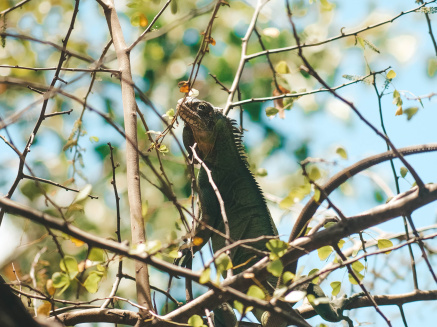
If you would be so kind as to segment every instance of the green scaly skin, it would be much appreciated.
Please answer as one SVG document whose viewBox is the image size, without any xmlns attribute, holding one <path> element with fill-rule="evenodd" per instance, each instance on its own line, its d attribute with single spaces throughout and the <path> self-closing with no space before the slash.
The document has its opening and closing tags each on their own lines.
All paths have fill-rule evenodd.
<svg viewBox="0 0 437 327">
<path fill-rule="evenodd" d="M 185 123 L 183 134 L 184 145 L 191 156 L 191 147 L 196 143 L 195 152 L 211 171 L 213 180 L 217 186 L 225 206 L 226 214 L 229 222 L 230 238 L 235 241 L 259 237 L 260 235 L 274 236 L 278 235 L 277 231 L 261 191 L 249 169 L 241 142 L 242 133 L 237 129 L 235 122 L 223 115 L 221 110 L 213 107 L 210 103 L 192 98 L 186 98 L 185 102 L 179 101 L 178 108 L 178 113 Z M 210 183 L 205 169 L 201 168 L 198 177 L 199 195 L 203 222 L 225 234 L 224 225 L 217 196 Z M 241 247 L 231 249 L 230 257 L 234 266 L 246 264 L 234 270 L 235 275 L 242 272 L 258 261 L 260 257 L 253 259 L 254 253 Z M 210 238 L 214 252 L 218 251 L 225 246 L 225 238 L 201 226 L 195 230 L 195 235 L 202 239 L 202 244 L 193 247 L 193 252 L 197 252 Z M 285 321 L 278 321 L 278 317 L 270 316 L 269 312 L 254 312 L 264 327 L 277 327 L 286 326 Z M 216 326 L 232 326 L 236 321 L 232 310 L 223 310 L 223 306 L 228 309 L 225 303 L 220 310 L 215 310 L 216 317 L 224 317 L 225 322 L 221 323 L 219 318 L 215 320 Z M 267 251 L 265 240 L 249 244 L 257 249 Z M 290 313 L 294 311 L 302 326 L 310 326 L 290 307 Z M 275 286 L 277 280 L 273 279 L 269 282 Z"/>
</svg>

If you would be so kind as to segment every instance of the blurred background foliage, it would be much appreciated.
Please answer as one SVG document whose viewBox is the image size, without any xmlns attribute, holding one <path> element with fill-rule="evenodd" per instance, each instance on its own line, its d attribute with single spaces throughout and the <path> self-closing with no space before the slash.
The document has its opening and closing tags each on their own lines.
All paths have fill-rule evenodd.
<svg viewBox="0 0 437 327">
<path fill-rule="evenodd" d="M 265 193 L 283 239 L 287 239 L 296 214 L 311 194 L 311 188 L 307 189 L 297 163 L 310 156 L 325 159 L 313 168 L 320 184 L 341 169 L 368 155 L 385 151 L 385 144 L 353 116 L 349 109 L 326 93 L 322 92 L 301 97 L 280 116 L 266 116 L 266 108 L 275 106 L 272 101 L 245 104 L 242 123 L 238 107 L 230 113 L 245 130 L 245 142 L 251 167 Z M 130 239 L 124 158 L 125 139 L 101 118 L 70 99 L 58 95 L 49 101 L 48 112 L 73 110 L 71 114 L 46 119 L 36 137 L 27 161 L 36 176 L 76 189 L 92 185 L 90 193 L 99 199 L 84 198 L 78 201 L 75 193 L 44 183 L 39 187 L 30 179 L 22 180 L 12 199 L 53 214 L 57 212 L 43 199 L 42 189 L 59 205 L 73 224 L 97 235 L 115 239 L 116 217 L 108 141 L 114 146 L 114 158 L 120 165 L 116 171 L 116 180 L 121 200 L 122 239 Z M 380 92 L 387 82 L 386 96 L 381 99 L 389 135 L 397 147 L 435 141 L 435 97 L 419 102 L 411 98 L 435 91 L 436 58 L 423 13 L 411 13 L 392 23 L 350 37 L 304 49 L 305 55 L 320 75 L 333 87 L 352 81 L 342 75 L 365 76 L 370 71 L 393 70 L 398 77 L 388 80 L 384 73 L 375 80 Z M 191 1 L 175 0 L 154 25 L 150 33 L 131 52 L 131 64 L 135 83 L 153 103 L 157 112 L 138 98 L 138 106 L 144 114 L 151 133 L 163 131 L 165 127 L 160 118 L 183 96 L 177 83 L 188 79 L 204 30 L 209 22 L 212 2 L 207 0 Z M 1 18 L 1 30 L 11 35 L 2 38 L 4 45 L 0 50 L 0 65 L 42 68 L 56 67 L 60 52 L 53 44 L 60 46 L 70 23 L 74 2 L 51 0 L 37 1 L 33 0 Z M 385 21 L 419 5 L 407 0 L 385 3 L 378 1 L 318 1 L 292 0 L 293 15 L 303 43 L 310 44 Z M 226 104 L 227 94 L 209 74 L 213 74 L 227 87 L 231 87 L 241 56 L 241 42 L 252 17 L 255 1 L 229 1 L 230 7 L 222 6 L 211 30 L 215 43 L 203 60 L 194 86 L 202 98 L 221 108 Z M 35 269 L 41 290 L 54 273 L 62 271 L 56 246 L 45 228 L 12 216 L 7 216 L 1 227 L 1 272 L 14 281 L 13 263 L 20 279 L 27 282 L 36 253 L 47 246 Z M 103 13 L 96 1 L 82 0 L 77 20 L 67 48 L 72 54 L 63 67 L 91 69 L 110 39 Z M 58 82 L 58 86 L 111 117 L 118 126 L 123 126 L 121 92 L 116 75 L 99 71 L 89 92 L 92 75 L 86 72 L 63 71 L 61 78 L 69 84 Z M 39 114 L 42 96 L 30 89 L 0 83 L 0 114 L 3 121 L 12 123 L 6 129 L 17 148 L 23 150 Z M 161 191 L 143 179 L 142 183 L 143 211 L 150 248 L 157 248 L 174 242 L 185 233 L 177 210 Z M 376 168 L 364 177 L 357 176 L 332 195 L 347 215 L 356 213 L 387 200 L 394 191 L 393 177 L 388 164 Z M 281 1 L 270 1 L 262 11 L 255 25 L 267 50 L 296 45 Z M 164 1 L 115 1 L 128 45 L 134 41 L 164 5 Z M 168 151 L 162 151 L 163 166 L 179 202 L 190 208 L 191 182 L 178 143 L 169 135 L 163 140 Z M 317 90 L 321 86 L 300 68 L 301 62 L 296 52 L 285 51 L 269 55 L 282 86 L 292 92 Z M 259 56 L 246 63 L 240 82 L 241 100 L 272 96 L 274 90 L 273 73 L 265 56 Z M 117 259 L 109 255 L 98 261 L 100 268 L 95 265 L 81 271 L 72 285 L 60 297 L 85 299 L 90 294 L 80 285 L 94 271 L 104 271 L 97 293 L 98 298 L 107 295 L 117 270 Z M 377 99 L 372 85 L 361 82 L 340 90 L 379 128 L 380 124 Z M 0 194 L 6 195 L 16 175 L 19 159 L 5 143 L 0 142 Z M 31 70 L 1 67 L 0 75 L 48 85 L 53 77 L 53 71 Z M 81 262 L 89 256 L 89 249 L 65 235 L 55 233 L 63 253 Z M 408 120 L 406 114 L 396 118 L 392 94 L 398 88 L 405 107 L 418 107 L 417 115 Z M 368 278 L 384 290 L 402 279 L 402 272 L 388 264 L 382 281 Z M 435 179 L 435 156 L 427 155 L 430 160 L 412 159 L 427 182 Z M 159 164 L 154 151 L 147 152 L 151 145 L 143 125 L 139 124 L 140 150 L 148 154 L 158 170 Z M 168 278 L 152 268 L 151 279 L 153 285 L 166 289 Z M 134 296 L 134 282 L 123 279 L 120 296 Z M 107 68 L 117 69 L 117 62 L 112 46 L 103 60 Z M 263 51 L 254 32 L 249 42 L 248 54 Z M 420 221 L 419 227 L 435 223 L 435 207 L 424 212 L 428 219 Z M 142 163 L 142 172 L 151 182 L 157 182 L 149 167 Z M 386 225 L 386 233 L 402 231 L 402 223 Z M 402 190 L 409 189 L 412 181 L 408 175 L 400 180 Z M 0 3 L 0 12 L 14 5 L 17 1 L 5 0 Z M 182 122 L 178 121 L 173 131 L 181 142 Z M 174 245 L 161 255 L 172 262 Z M 315 258 L 302 261 L 307 271 L 312 267 Z M 181 287 L 175 293 L 181 301 L 184 295 Z M 133 275 L 131 263 L 127 262 L 126 273 Z M 333 215 L 328 209 L 317 217 Z M 429 276 L 422 276 L 426 284 Z"/>
</svg>

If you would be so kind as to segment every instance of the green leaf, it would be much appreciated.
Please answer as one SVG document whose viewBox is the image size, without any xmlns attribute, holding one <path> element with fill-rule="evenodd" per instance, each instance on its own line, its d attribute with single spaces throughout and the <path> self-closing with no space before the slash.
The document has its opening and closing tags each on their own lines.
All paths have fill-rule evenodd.
<svg viewBox="0 0 437 327">
<path fill-rule="evenodd" d="M 390 70 L 387 74 L 386 76 L 388 80 L 389 78 L 390 80 L 395 78 L 396 76 L 396 74 L 394 70 Z"/>
<path fill-rule="evenodd" d="M 327 229 L 336 225 L 338 223 L 334 222 L 328 222 L 324 224 L 324 228 Z"/>
<path fill-rule="evenodd" d="M 293 107 L 294 101 L 298 99 L 299 97 L 292 98 L 290 97 L 286 97 L 284 98 L 283 99 L 283 109 L 288 110 L 289 110 Z M 290 93 L 295 93 L 294 91 Z"/>
<path fill-rule="evenodd" d="M 158 149 L 159 152 L 165 154 L 163 153 L 168 153 L 169 151 L 169 150 L 166 145 L 162 144 L 161 144 Z"/>
<path fill-rule="evenodd" d="M 290 282 L 295 278 L 295 274 L 292 273 L 288 271 L 287 271 L 283 273 L 282 279 L 284 283 L 284 284 L 288 284 Z"/>
<path fill-rule="evenodd" d="M 234 308 L 241 314 L 243 314 L 244 309 L 244 305 L 240 302 L 236 300 L 234 300 Z"/>
<path fill-rule="evenodd" d="M 169 257 L 173 259 L 175 259 L 179 258 L 179 253 L 178 249 L 174 249 L 172 250 L 166 254 Z"/>
<path fill-rule="evenodd" d="M 353 270 L 357 273 L 361 272 L 365 267 L 360 261 L 356 261 L 351 265 Z"/>
<path fill-rule="evenodd" d="M 280 277 L 282 273 L 283 269 L 283 265 L 281 261 L 282 260 L 277 259 L 268 263 L 267 267 L 267 271 L 269 271 L 272 275 L 276 277 Z"/>
<path fill-rule="evenodd" d="M 98 271 L 92 271 L 87 277 L 85 281 L 84 282 L 84 286 L 88 292 L 93 294 L 97 292 L 98 288 L 98 285 L 102 278 L 104 274 L 102 272 Z"/>
<path fill-rule="evenodd" d="M 334 7 L 335 9 L 335 5 L 327 0 L 320 0 L 322 10 L 325 11 L 331 11 Z"/>
<path fill-rule="evenodd" d="M 436 74 L 437 70 L 437 59 L 433 57 L 434 58 L 430 58 L 428 61 L 427 74 L 428 72 L 429 77 L 433 77 Z"/>
<path fill-rule="evenodd" d="M 350 283 L 354 285 L 358 285 L 359 284 L 354 278 L 351 274 L 348 274 L 348 276 Z M 356 276 L 358 277 L 359 281 L 363 281 L 361 280 L 365 277 L 360 273 L 355 272 Z"/>
<path fill-rule="evenodd" d="M 276 64 L 275 71 L 279 74 L 286 74 L 290 73 L 290 69 L 286 61 L 281 61 Z"/>
<path fill-rule="evenodd" d="M 314 192 L 314 201 L 317 203 L 319 203 L 321 193 L 319 188 L 316 188 Z"/>
<path fill-rule="evenodd" d="M 288 248 L 288 243 L 285 242 L 277 239 L 271 239 L 273 240 L 269 240 L 266 244 L 267 249 L 271 252 L 270 254 L 270 258 L 271 260 L 275 260 L 283 256 L 286 252 Z"/>
<path fill-rule="evenodd" d="M 56 272 L 52 275 L 53 287 L 60 290 L 57 295 L 61 295 L 70 285 L 70 280 L 68 276 L 64 273 L 58 272 Z"/>
<path fill-rule="evenodd" d="M 175 116 L 175 112 L 173 108 L 172 108 L 168 110 L 165 115 L 169 117 L 169 118 L 173 118 Z"/>
<path fill-rule="evenodd" d="M 393 242 L 391 240 L 387 239 L 379 239 L 377 244 L 379 249 L 381 250 L 392 247 L 393 246 Z M 392 251 L 388 251 L 384 253 L 387 254 L 388 254 Z"/>
<path fill-rule="evenodd" d="M 339 239 L 338 246 L 340 249 L 341 249 L 345 243 L 345 242 L 342 238 L 340 241 Z"/>
<path fill-rule="evenodd" d="M 403 104 L 403 102 L 400 96 L 400 94 L 396 89 L 393 93 L 393 104 L 394 104 L 399 107 L 401 107 Z"/>
<path fill-rule="evenodd" d="M 339 146 L 336 149 L 336 153 L 342 158 L 346 160 L 347 158 L 348 160 L 348 156 L 346 151 L 343 147 Z"/>
<path fill-rule="evenodd" d="M 277 108 L 273 107 L 267 107 L 265 110 L 267 117 L 271 117 L 276 115 L 279 111 Z"/>
<path fill-rule="evenodd" d="M 379 191 L 375 191 L 374 193 L 374 197 L 375 199 L 378 203 L 382 203 L 384 201 L 383 194 Z"/>
<path fill-rule="evenodd" d="M 210 281 L 210 276 L 211 270 L 208 266 L 208 268 L 204 269 L 201 274 L 199 279 L 199 283 L 201 284 L 205 284 Z"/>
<path fill-rule="evenodd" d="M 411 120 L 412 117 L 417 113 L 419 108 L 417 107 L 411 107 L 403 110 L 403 114 L 407 115 L 407 119 L 408 121 Z"/>
<path fill-rule="evenodd" d="M 362 37 L 358 36 L 356 36 L 356 38 L 358 42 L 363 49 L 365 48 L 365 43 Z"/>
<path fill-rule="evenodd" d="M 240 302 L 236 300 L 234 300 L 233 305 L 234 303 L 234 308 L 241 314 L 243 314 L 243 310 L 246 313 L 250 312 L 253 308 L 252 306 L 246 307 L 246 309 L 245 310 L 245 306 Z"/>
<path fill-rule="evenodd" d="M 188 325 L 194 327 L 202 327 L 204 326 L 202 317 L 201 317 L 198 315 L 192 315 L 188 320 Z"/>
<path fill-rule="evenodd" d="M 308 276 L 311 276 L 317 274 L 319 271 L 319 269 L 315 268 L 316 269 L 312 269 L 308 274 Z M 311 282 L 314 284 L 317 284 L 319 280 L 319 276 L 315 277 Z"/>
<path fill-rule="evenodd" d="M 377 53 L 380 53 L 380 50 L 372 43 L 368 40 L 363 38 L 364 43 L 372 50 Z"/>
<path fill-rule="evenodd" d="M 339 293 L 341 289 L 341 282 L 337 281 L 330 283 L 330 285 L 332 288 L 332 294 L 333 296 L 337 296 Z"/>
<path fill-rule="evenodd" d="M 247 295 L 261 300 L 264 300 L 266 295 L 265 294 L 263 290 L 259 287 L 255 285 L 251 285 L 248 290 Z"/>
<path fill-rule="evenodd" d="M 90 136 L 89 139 L 91 142 L 92 143 L 97 143 L 99 140 L 100 139 L 96 136 Z"/>
<path fill-rule="evenodd" d="M 315 181 L 322 177 L 321 176 L 320 170 L 316 165 L 312 165 L 309 170 L 309 171 L 308 175 L 311 181 Z"/>
<path fill-rule="evenodd" d="M 177 2 L 178 1 L 175 0 L 171 1 L 171 12 L 172 14 L 176 14 L 178 10 Z"/>
<path fill-rule="evenodd" d="M 318 254 L 320 260 L 326 260 L 333 251 L 332 247 L 330 246 L 325 246 L 323 247 L 322 247 L 317 250 Z"/>
<path fill-rule="evenodd" d="M 88 258 L 90 261 L 99 262 L 103 262 L 107 259 L 105 257 L 105 253 L 102 249 L 96 248 L 93 247 L 90 251 Z"/>
<path fill-rule="evenodd" d="M 300 201 L 304 198 L 311 193 L 311 185 L 307 180 L 306 182 L 300 185 L 293 187 L 287 197 L 284 198 L 279 204 L 282 209 L 288 208 L 292 206 Z"/>
<path fill-rule="evenodd" d="M 79 271 L 77 262 L 75 258 L 71 256 L 65 256 L 60 262 L 60 267 L 63 272 L 67 273 L 70 279 L 74 279 L 77 275 Z"/>
<path fill-rule="evenodd" d="M 256 171 L 255 175 L 256 173 L 256 176 L 264 177 L 267 176 L 268 173 L 266 169 L 264 168 L 260 168 Z"/>
<path fill-rule="evenodd" d="M 406 174 L 407 176 L 408 170 L 407 168 L 403 166 L 403 167 L 400 168 L 400 173 L 403 178 L 405 178 Z"/>
<path fill-rule="evenodd" d="M 220 275 L 225 271 L 232 268 L 233 266 L 230 257 L 225 253 L 223 253 L 219 255 L 215 261 L 215 263 L 217 271 L 217 275 Z"/>
</svg>

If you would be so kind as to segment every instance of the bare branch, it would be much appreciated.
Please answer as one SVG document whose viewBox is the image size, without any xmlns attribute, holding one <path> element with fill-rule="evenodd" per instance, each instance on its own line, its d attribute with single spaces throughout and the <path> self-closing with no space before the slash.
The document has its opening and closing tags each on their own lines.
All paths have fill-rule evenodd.
<svg viewBox="0 0 437 327">
<path fill-rule="evenodd" d="M 126 137 L 130 140 L 126 145 L 126 161 L 128 188 L 128 194 L 131 219 L 132 242 L 137 246 L 146 243 L 146 238 L 144 222 L 142 215 L 142 207 L 141 192 L 139 172 L 139 162 L 137 132 L 137 116 L 136 112 L 137 106 L 135 99 L 135 92 L 132 78 L 129 51 L 125 42 L 121 27 L 113 1 L 109 0 L 97 0 L 104 10 L 105 15 L 117 56 L 119 68 L 121 75 L 121 86 Z M 136 261 L 135 265 L 137 289 L 137 297 L 139 305 L 151 311 L 153 307 L 151 299 L 148 268 L 146 264 Z M 148 314 L 147 310 L 145 311 L 139 310 L 143 314 Z"/>
</svg>

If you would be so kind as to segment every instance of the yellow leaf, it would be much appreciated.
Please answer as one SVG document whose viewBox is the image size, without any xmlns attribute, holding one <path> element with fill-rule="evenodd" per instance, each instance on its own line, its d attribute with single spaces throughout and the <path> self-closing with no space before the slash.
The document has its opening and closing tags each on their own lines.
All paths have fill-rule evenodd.
<svg viewBox="0 0 437 327">
<path fill-rule="evenodd" d="M 73 237 L 71 237 L 70 240 L 76 247 L 79 247 L 85 244 L 84 242 L 80 240 Z"/>
<path fill-rule="evenodd" d="M 200 276 L 199 281 L 200 284 L 204 284 L 210 281 L 210 277 L 211 269 L 209 268 L 205 268 L 207 269 L 203 270 Z"/>
<path fill-rule="evenodd" d="M 387 79 L 392 79 L 396 77 L 396 73 L 392 70 L 390 70 L 387 74 L 387 76 L 386 74 Z"/>
<path fill-rule="evenodd" d="M 194 237 L 193 240 L 193 244 L 194 246 L 198 246 L 202 244 L 203 243 L 203 239 L 200 237 Z"/>
<path fill-rule="evenodd" d="M 52 279 L 48 279 L 46 283 L 46 289 L 49 295 L 53 296 L 56 290 L 53 285 L 53 283 Z"/>
<path fill-rule="evenodd" d="M 37 311 L 38 315 L 43 315 L 47 317 L 49 316 L 51 308 L 51 303 L 46 301 L 44 301 L 43 304 L 38 307 Z"/>
<path fill-rule="evenodd" d="M 179 89 L 181 93 L 188 93 L 189 91 L 189 87 L 188 83 L 184 83 L 184 85 L 183 83 L 181 87 L 180 85 L 180 89 Z"/>
<path fill-rule="evenodd" d="M 148 24 L 148 20 L 146 16 L 142 13 L 141 12 L 139 19 L 139 25 L 142 27 L 146 27 Z"/>
<path fill-rule="evenodd" d="M 275 71 L 279 74 L 286 74 L 290 73 L 290 69 L 288 65 L 285 61 L 282 61 L 278 62 L 275 68 Z"/>
<path fill-rule="evenodd" d="M 332 294 L 333 296 L 337 296 L 339 293 L 341 289 L 341 282 L 337 281 L 333 282 L 329 285 L 332 287 Z"/>
<path fill-rule="evenodd" d="M 398 116 L 403 114 L 403 111 L 402 106 L 399 106 L 395 113 L 395 116 Z"/>
<path fill-rule="evenodd" d="M 318 251 L 318 255 L 320 260 L 324 260 L 327 259 L 332 252 L 333 250 L 331 246 L 323 246 L 316 251 Z"/>
<path fill-rule="evenodd" d="M 345 159 L 349 158 L 348 157 L 346 150 L 343 147 L 339 146 L 336 148 L 336 152 L 341 158 Z"/>
<path fill-rule="evenodd" d="M 320 189 L 316 188 L 314 192 L 314 201 L 317 203 L 319 203 L 320 197 L 321 194 Z"/>
</svg>

